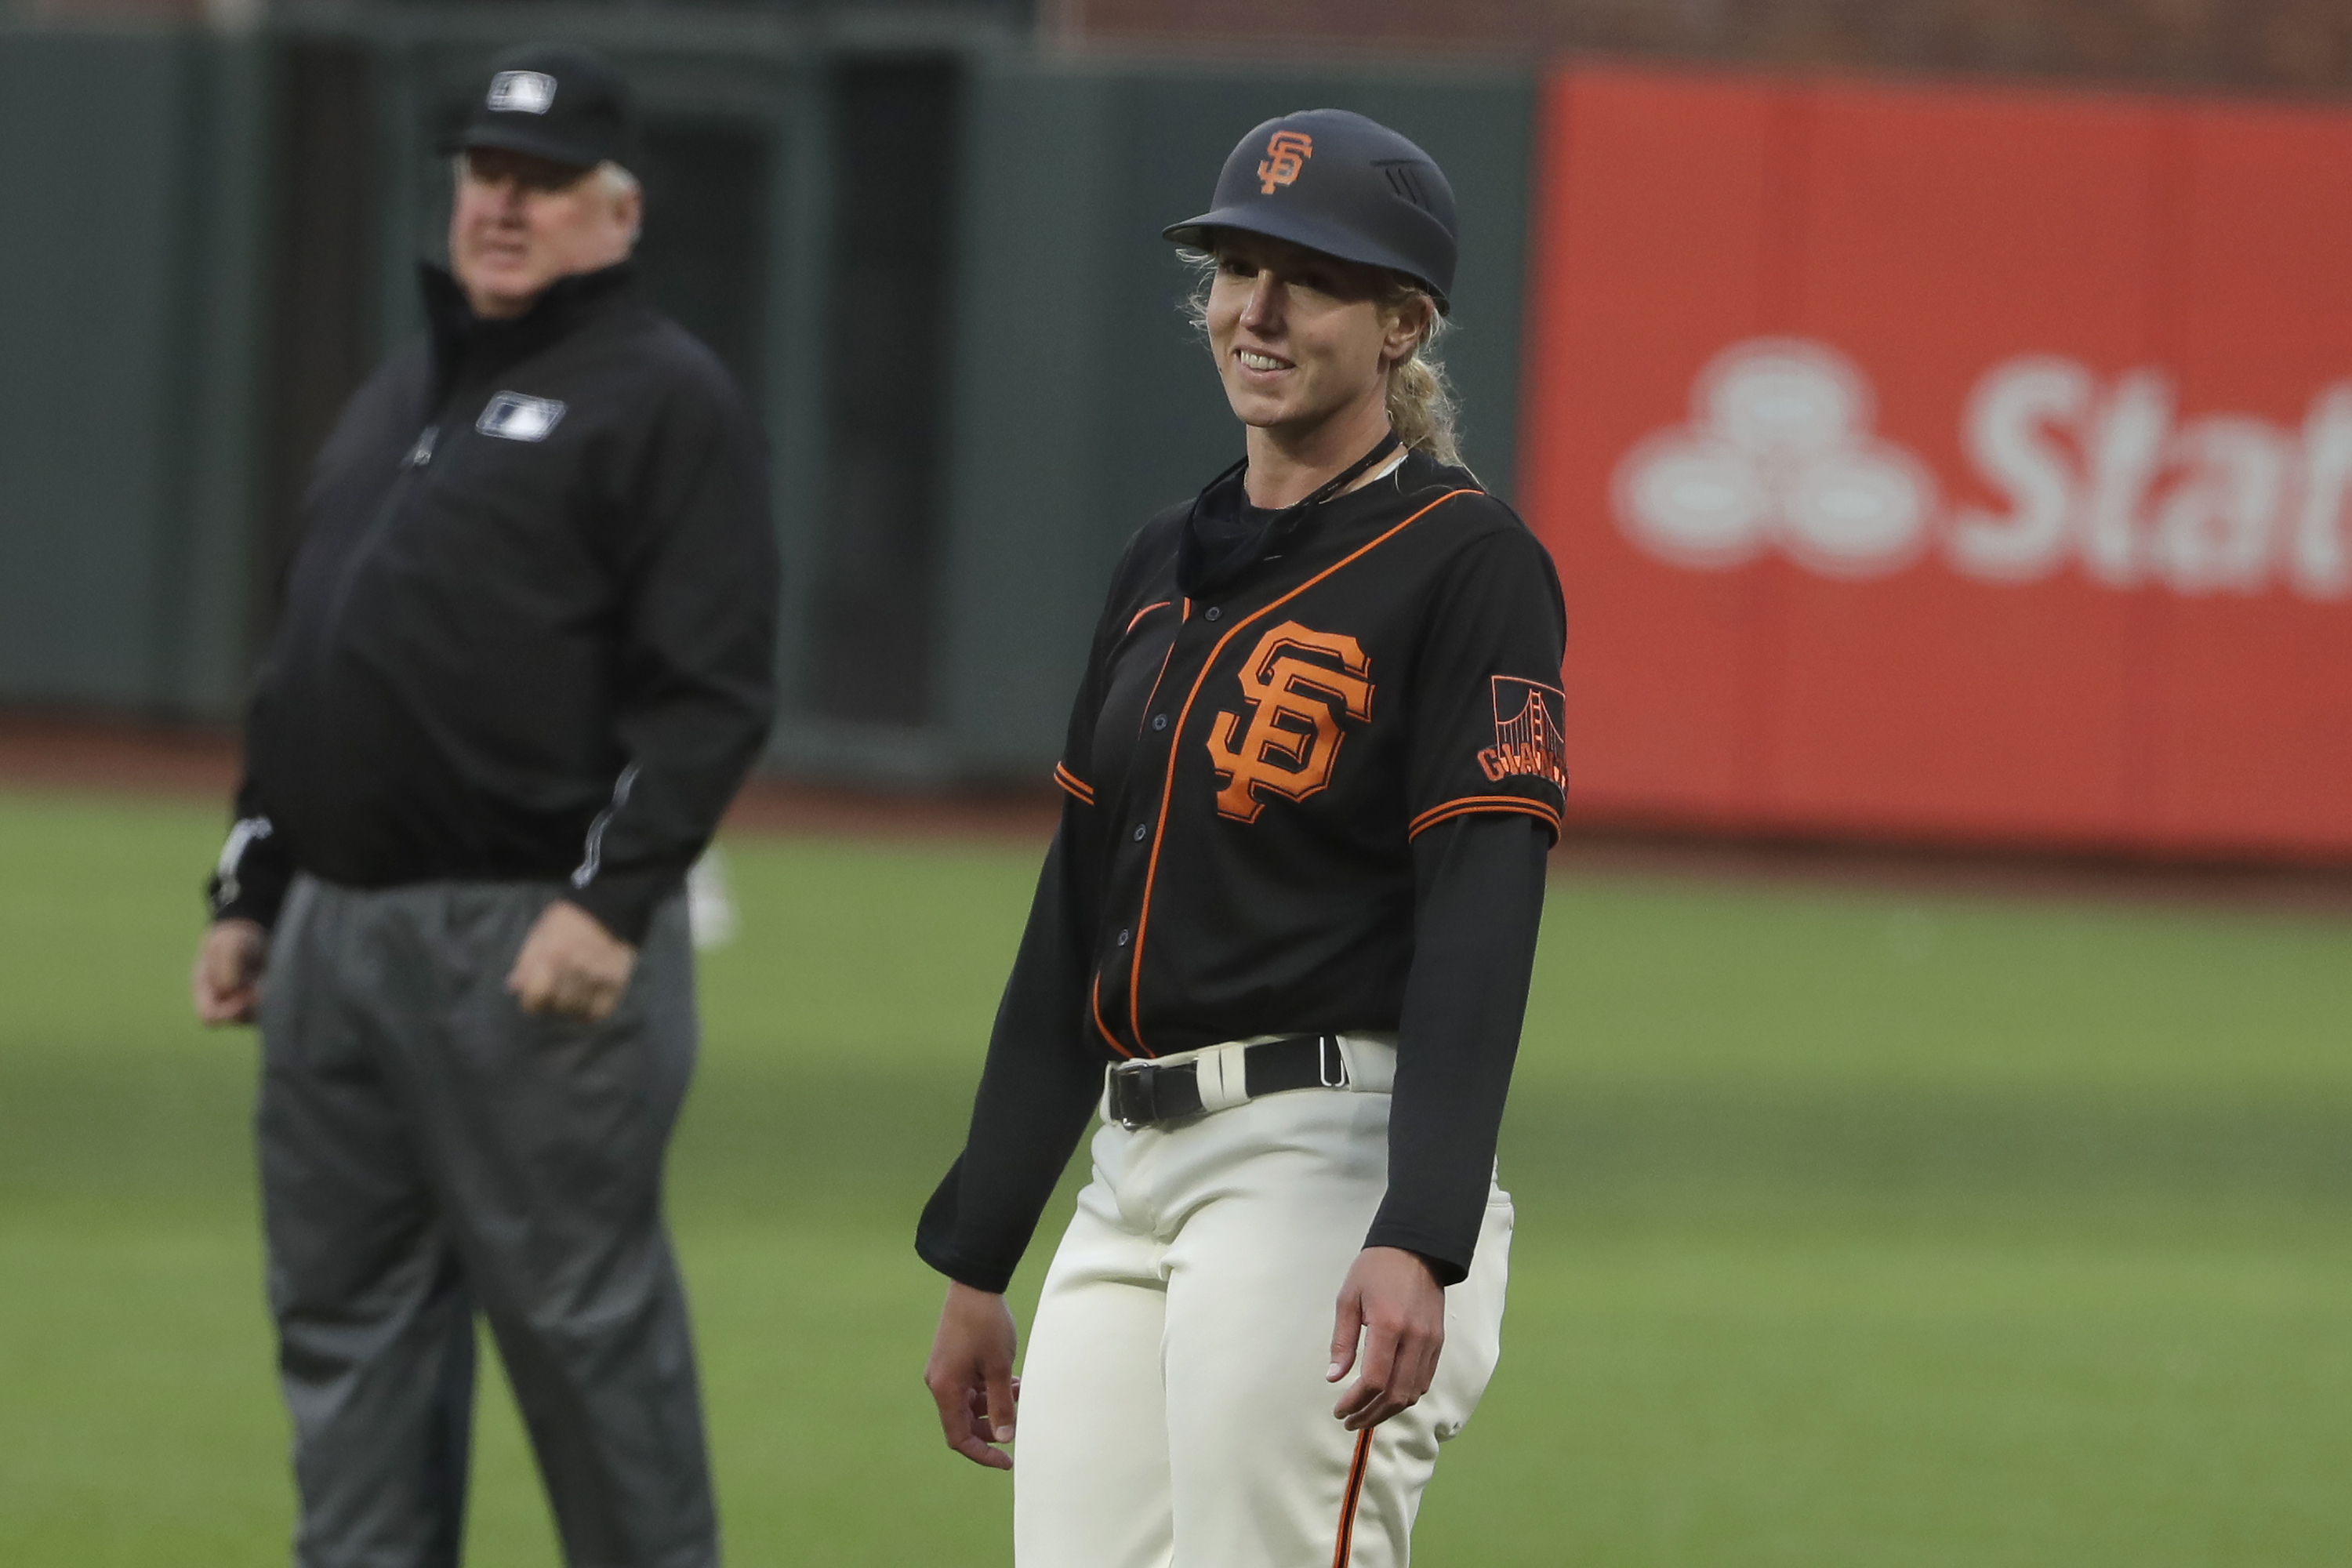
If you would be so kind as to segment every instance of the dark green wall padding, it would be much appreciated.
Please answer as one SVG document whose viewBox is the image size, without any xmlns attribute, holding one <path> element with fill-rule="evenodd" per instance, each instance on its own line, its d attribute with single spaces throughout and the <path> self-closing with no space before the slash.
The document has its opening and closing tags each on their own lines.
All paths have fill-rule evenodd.
<svg viewBox="0 0 2352 1568">
<path fill-rule="evenodd" d="M 1239 453 L 1239 429 L 1177 305 L 1189 279 L 1159 229 L 1202 206 L 1225 153 L 1254 124 L 1289 109 L 1333 105 L 1379 117 L 1425 145 L 1454 178 L 1465 226 L 1448 362 L 1464 397 L 1468 459 L 1498 494 L 1511 492 L 1535 72 L 1285 68 L 1042 58 L 1018 44 L 968 32 L 922 43 L 962 61 L 947 494 L 939 518 L 929 722 L 866 732 L 786 707 L 771 761 L 790 772 L 907 784 L 1039 779 L 1055 756 L 1088 632 L 1118 548 L 1151 510 L 1190 493 Z M 0 28 L 0 702 L 215 721 L 235 718 L 248 677 L 267 297 L 271 37 Z M 753 127 L 773 151 L 763 342 L 727 357 L 766 367 L 764 395 L 788 575 L 786 688 L 803 689 L 812 616 L 806 596 L 827 443 L 815 353 L 831 306 L 822 262 L 827 193 L 823 93 L 828 60 L 908 45 L 746 26 L 647 26 L 641 16 L 601 41 L 639 72 L 651 104 Z M 543 26 L 536 13 L 484 6 L 405 16 L 361 31 L 382 88 L 383 245 L 374 319 L 397 336 L 412 315 L 410 266 L 437 218 L 424 111 L 495 39 Z"/>
<path fill-rule="evenodd" d="M 252 42 L 190 33 L 87 34 L 0 27 L 0 701 L 165 716 L 222 717 L 234 712 L 244 685 L 253 351 L 259 309 L 255 271 L 261 165 L 259 50 Z"/>
</svg>

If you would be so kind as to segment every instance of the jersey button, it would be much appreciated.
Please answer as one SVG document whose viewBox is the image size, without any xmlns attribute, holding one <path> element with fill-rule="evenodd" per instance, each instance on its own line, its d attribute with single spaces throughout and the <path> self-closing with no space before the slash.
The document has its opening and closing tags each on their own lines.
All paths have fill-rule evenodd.
<svg viewBox="0 0 2352 1568">
<path fill-rule="evenodd" d="M 1123 927 L 1118 933 L 1116 939 L 1116 944 L 1122 948 L 1129 943 L 1131 933 L 1130 930 Z"/>
<path fill-rule="evenodd" d="M 1146 838 L 1148 830 L 1147 826 L 1142 824 L 1139 824 L 1133 828 L 1132 835 L 1133 840 L 1139 843 Z"/>
<path fill-rule="evenodd" d="M 1169 721 L 1168 716 L 1164 713 L 1154 716 L 1151 721 L 1153 730 L 1157 731 L 1163 731 L 1168 728 Z"/>
<path fill-rule="evenodd" d="M 1213 623 L 1219 620 L 1222 613 L 1219 607 L 1212 606 L 1205 611 L 1204 616 L 1207 621 Z"/>
</svg>

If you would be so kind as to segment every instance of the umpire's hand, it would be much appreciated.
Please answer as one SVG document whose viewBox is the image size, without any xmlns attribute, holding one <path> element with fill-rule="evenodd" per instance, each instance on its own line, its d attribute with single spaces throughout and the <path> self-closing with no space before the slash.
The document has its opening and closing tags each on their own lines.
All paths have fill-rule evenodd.
<svg viewBox="0 0 2352 1568">
<path fill-rule="evenodd" d="M 507 987 L 527 1013 L 569 1016 L 599 1023 L 613 1014 L 627 987 L 638 950 L 613 935 L 599 921 L 577 905 L 560 899 L 550 904 L 528 934 L 507 981 Z"/>
<path fill-rule="evenodd" d="M 258 1010 L 269 939 L 263 927 L 254 921 L 239 918 L 217 921 L 208 928 L 201 942 L 191 975 L 193 1005 L 198 1018 L 206 1026 L 252 1023 Z"/>
</svg>

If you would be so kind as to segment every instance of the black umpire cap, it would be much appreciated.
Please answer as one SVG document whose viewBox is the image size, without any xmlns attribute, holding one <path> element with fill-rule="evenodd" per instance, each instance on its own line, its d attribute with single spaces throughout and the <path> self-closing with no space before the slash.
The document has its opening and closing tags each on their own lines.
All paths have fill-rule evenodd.
<svg viewBox="0 0 2352 1568">
<path fill-rule="evenodd" d="M 1180 246 L 1206 250 L 1215 229 L 1241 230 L 1285 240 L 1343 259 L 1403 273 L 1428 287 L 1442 312 L 1448 311 L 1457 254 L 1456 212 L 1451 184 L 1433 159 L 1412 141 L 1366 117 L 1339 109 L 1292 112 L 1263 123 L 1244 138 L 1223 163 L 1209 211 L 1163 230 L 1163 237 Z"/>
<path fill-rule="evenodd" d="M 627 166 L 637 162 L 637 127 L 633 97 L 624 78 L 599 53 L 580 45 L 536 42 L 508 51 L 493 60 L 485 91 L 474 103 L 465 125 L 447 140 L 446 151 L 478 148 L 509 150 L 584 169 L 610 161 Z"/>
</svg>

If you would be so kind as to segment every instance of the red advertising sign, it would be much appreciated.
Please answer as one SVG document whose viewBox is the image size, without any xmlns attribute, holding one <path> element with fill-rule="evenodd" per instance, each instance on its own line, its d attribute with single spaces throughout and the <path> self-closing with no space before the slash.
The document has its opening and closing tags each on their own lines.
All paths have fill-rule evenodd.
<svg viewBox="0 0 2352 1568">
<path fill-rule="evenodd" d="M 1759 81 L 1571 68 L 1548 89 L 1521 464 L 1527 514 L 1559 561 L 1571 621 L 1566 682 L 1574 809 L 1592 817 L 1734 828 L 2335 858 L 2352 852 L 2352 114 L 2115 96 Z"/>
</svg>

